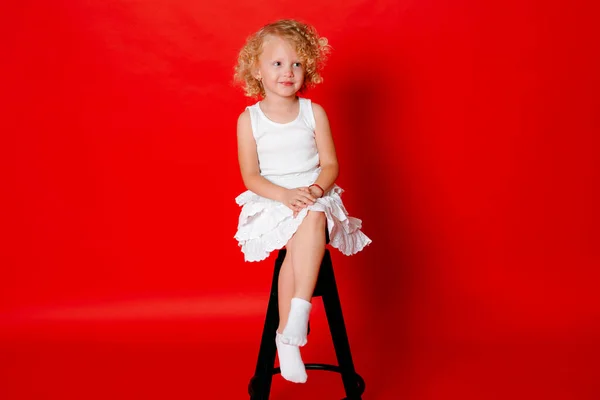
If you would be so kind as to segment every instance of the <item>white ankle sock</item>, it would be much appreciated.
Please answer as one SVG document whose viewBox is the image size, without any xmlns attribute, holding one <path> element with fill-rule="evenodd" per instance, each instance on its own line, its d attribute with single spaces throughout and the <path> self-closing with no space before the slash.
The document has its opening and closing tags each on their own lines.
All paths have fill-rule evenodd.
<svg viewBox="0 0 600 400">
<path fill-rule="evenodd" d="M 304 346 L 307 342 L 307 333 L 309 317 L 312 306 L 310 302 L 300 298 L 292 298 L 291 303 L 291 307 L 287 323 L 282 333 L 282 337 L 281 339 L 283 343 L 296 346 Z"/>
<path fill-rule="evenodd" d="M 295 383 L 305 383 L 307 380 L 307 376 L 304 364 L 300 354 L 300 350 L 298 346 L 289 345 L 282 342 L 282 336 L 278 331 L 276 334 L 276 343 L 282 378 Z"/>
</svg>

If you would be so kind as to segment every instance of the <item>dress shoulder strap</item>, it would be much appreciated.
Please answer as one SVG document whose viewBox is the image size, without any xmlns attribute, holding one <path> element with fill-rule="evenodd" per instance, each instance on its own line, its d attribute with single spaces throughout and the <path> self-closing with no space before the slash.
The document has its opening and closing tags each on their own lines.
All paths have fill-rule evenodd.
<svg viewBox="0 0 600 400">
<path fill-rule="evenodd" d="M 312 107 L 312 103 L 310 99 L 306 98 L 300 98 L 300 108 L 301 118 L 310 129 L 314 131 L 316 128 L 316 122 L 313 111 Z"/>
<path fill-rule="evenodd" d="M 257 102 L 255 105 L 245 107 L 249 110 L 249 111 L 253 136 L 256 138 L 258 134 L 258 125 L 260 117 L 260 113 L 258 109 L 257 110 L 258 104 Z"/>
</svg>

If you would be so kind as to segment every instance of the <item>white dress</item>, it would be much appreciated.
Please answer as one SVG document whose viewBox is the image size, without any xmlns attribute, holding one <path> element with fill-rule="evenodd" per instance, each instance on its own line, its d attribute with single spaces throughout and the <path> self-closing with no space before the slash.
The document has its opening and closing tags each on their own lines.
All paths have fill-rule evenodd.
<svg viewBox="0 0 600 400">
<path fill-rule="evenodd" d="M 349 216 L 341 200 L 342 188 L 334 184 L 328 191 L 312 205 L 305 208 L 294 218 L 292 210 L 280 202 L 260 196 L 247 189 L 234 200 L 242 207 L 235 236 L 247 262 L 265 260 L 272 251 L 283 248 L 296 231 L 309 211 L 325 212 L 331 246 L 336 248 L 345 255 L 355 254 L 372 242 L 361 230 L 362 220 Z M 273 183 L 288 189 L 310 185 L 315 182 L 320 172 L 319 157 L 315 140 L 315 120 L 310 99 L 300 98 L 300 112 L 295 120 L 284 124 L 275 122 L 266 117 L 257 103 L 248 107 L 250 114 L 253 135 L 256 141 L 260 172 L 262 176 Z"/>
</svg>

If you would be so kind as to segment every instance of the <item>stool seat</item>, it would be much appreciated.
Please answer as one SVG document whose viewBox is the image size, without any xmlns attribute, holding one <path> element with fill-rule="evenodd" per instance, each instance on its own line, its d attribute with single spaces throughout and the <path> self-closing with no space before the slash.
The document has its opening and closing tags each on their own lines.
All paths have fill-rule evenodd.
<svg viewBox="0 0 600 400">
<path fill-rule="evenodd" d="M 313 297 L 322 297 L 324 307 L 335 351 L 338 365 L 310 363 L 305 363 L 305 369 L 310 370 L 322 370 L 340 373 L 342 379 L 346 395 L 343 400 L 360 400 L 365 388 L 364 379 L 355 371 L 346 330 L 332 264 L 330 252 L 326 248 L 321 264 Z M 278 297 L 278 278 L 286 253 L 286 249 L 280 249 L 275 263 L 272 284 L 255 372 L 248 385 L 248 391 L 251 400 L 269 400 L 272 376 L 281 372 L 279 367 L 275 368 L 276 349 L 275 338 L 277 328 L 279 324 Z"/>
</svg>

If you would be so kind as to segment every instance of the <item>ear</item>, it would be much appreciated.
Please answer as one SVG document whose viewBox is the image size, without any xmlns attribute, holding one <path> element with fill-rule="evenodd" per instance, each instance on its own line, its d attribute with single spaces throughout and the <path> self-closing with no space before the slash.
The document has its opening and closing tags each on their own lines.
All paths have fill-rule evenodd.
<svg viewBox="0 0 600 400">
<path fill-rule="evenodd" d="M 255 62 L 252 68 L 252 76 L 256 79 L 260 81 L 262 78 L 258 65 L 258 62 Z"/>
</svg>

